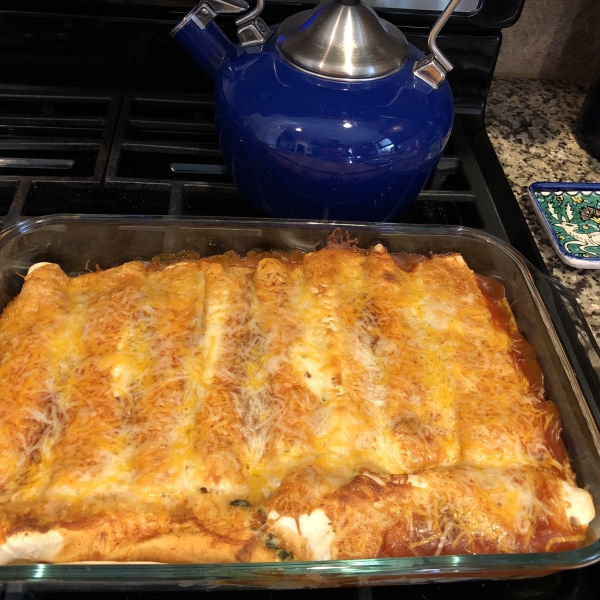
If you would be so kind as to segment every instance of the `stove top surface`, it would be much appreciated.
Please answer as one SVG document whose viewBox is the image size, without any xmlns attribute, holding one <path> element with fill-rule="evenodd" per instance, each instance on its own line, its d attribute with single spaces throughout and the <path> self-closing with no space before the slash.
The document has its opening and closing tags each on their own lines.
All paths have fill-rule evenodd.
<svg viewBox="0 0 600 600">
<path fill-rule="evenodd" d="M 0 87 L 0 223 L 5 227 L 25 218 L 56 213 L 176 215 L 261 218 L 265 216 L 239 194 L 224 166 L 213 121 L 212 94 L 175 94 L 66 92 L 49 88 Z M 398 223 L 461 225 L 479 229 L 514 244 L 520 212 L 513 199 L 513 222 L 501 214 L 510 204 L 494 201 L 493 194 L 503 190 L 492 190 L 483 173 L 480 162 L 497 160 L 477 118 L 465 111 L 458 113 L 449 143 L 437 168 L 414 204 L 392 220 Z M 535 246 L 522 231 L 520 249 L 533 263 L 538 261 Z"/>
</svg>

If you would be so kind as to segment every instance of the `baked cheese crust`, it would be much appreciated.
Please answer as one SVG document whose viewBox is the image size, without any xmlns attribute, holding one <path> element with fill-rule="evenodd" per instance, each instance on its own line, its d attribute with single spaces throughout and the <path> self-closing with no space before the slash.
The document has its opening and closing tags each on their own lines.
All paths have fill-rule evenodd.
<svg viewBox="0 0 600 600">
<path fill-rule="evenodd" d="M 531 349 L 521 337 L 499 284 L 475 275 L 458 254 L 425 257 L 391 256 L 380 244 L 366 252 L 347 242 L 332 242 L 322 250 L 307 254 L 191 257 L 127 263 L 119 267 L 69 279 L 56 264 L 43 263 L 30 270 L 21 293 L 0 316 L 0 564 L 28 561 L 66 562 L 81 561 L 226 562 L 335 559 L 444 554 L 554 551 L 580 546 L 595 512 L 589 494 L 576 486 L 560 436 L 560 420 L 556 407 L 544 397 L 541 375 Z"/>
</svg>

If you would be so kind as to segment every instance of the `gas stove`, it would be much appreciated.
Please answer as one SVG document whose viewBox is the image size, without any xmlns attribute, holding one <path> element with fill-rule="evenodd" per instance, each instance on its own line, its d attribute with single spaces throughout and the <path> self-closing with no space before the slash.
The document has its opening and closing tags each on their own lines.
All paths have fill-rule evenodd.
<svg viewBox="0 0 600 600">
<path fill-rule="evenodd" d="M 260 218 L 265 216 L 245 200 L 236 189 L 223 163 L 213 121 L 213 105 L 209 88 L 204 94 L 80 93 L 43 88 L 35 89 L 0 87 L 0 206 L 3 227 L 24 218 L 55 213 L 180 215 Z M 486 151 L 488 161 L 496 158 L 491 147 L 483 138 L 479 148 L 472 147 L 473 114 L 459 112 L 445 154 L 416 202 L 392 221 L 399 223 L 466 225 L 510 241 L 514 227 L 504 225 L 475 154 Z M 521 250 L 537 262 L 535 248 L 528 239 Z M 514 219 L 519 220 L 519 213 L 514 211 Z"/>
<path fill-rule="evenodd" d="M 186 0 L 78 0 L 3 0 L 0 10 L 0 227 L 4 229 L 28 218 L 57 213 L 159 215 L 184 215 L 208 217 L 261 218 L 265 217 L 238 193 L 223 163 L 214 124 L 211 83 L 168 36 L 169 29 L 194 5 Z M 392 220 L 397 223 L 460 225 L 482 230 L 511 244 L 542 272 L 546 269 L 485 131 L 484 105 L 501 41 L 501 28 L 517 20 L 523 0 L 467 0 L 440 39 L 440 46 L 456 66 L 450 77 L 456 102 L 455 122 L 450 141 L 438 166 L 415 203 Z M 494 599 L 583 600 L 597 597 L 600 566 L 594 566 L 535 579 L 409 585 L 401 589 L 388 587 L 271 591 L 214 591 L 217 598 L 259 597 L 286 600 L 313 598 L 371 600 L 401 593 L 406 600 L 477 597 Z M 585 325 L 572 305 L 556 289 L 541 290 L 572 363 L 589 396 L 600 397 L 600 386 L 584 346 Z M 380 3 L 382 16 L 401 27 L 411 42 L 425 50 L 428 28 L 435 17 L 436 2 L 429 2 L 426 10 L 416 10 L 412 0 Z M 90 600 L 106 598 L 107 592 L 91 586 L 74 590 L 39 588 L 32 582 L 0 583 L 4 600 L 78 599 L 83 591 Z M 187 598 L 198 591 L 142 592 L 122 587 L 108 592 L 114 600 L 134 599 Z M 270 25 L 303 7 L 296 2 L 269 3 L 263 16 Z"/>
<path fill-rule="evenodd" d="M 261 213 L 240 196 L 224 166 L 213 121 L 212 84 L 168 36 L 169 29 L 186 10 L 174 0 L 161 0 L 158 6 L 142 2 L 45 2 L 5 0 L 0 15 L 0 206 L 3 227 L 22 218 L 58 212 L 158 214 L 212 216 L 261 217 Z M 459 5 L 455 34 L 443 36 L 439 43 L 456 66 L 451 77 L 457 108 L 454 130 L 441 162 L 415 203 L 395 218 L 394 222 L 464 225 L 486 231 L 514 244 L 519 236 L 522 253 L 543 269 L 535 244 L 526 233 L 525 223 L 509 189 L 483 128 L 483 107 L 500 42 L 499 32 L 489 30 L 490 21 L 496 25 L 515 18 L 521 3 L 510 2 L 496 15 L 493 0 L 473 11 L 472 0 Z M 411 42 L 425 50 L 429 22 L 435 17 L 427 11 L 385 8 L 383 12 L 387 19 L 408 21 L 402 28 Z M 274 24 L 299 7 L 285 3 L 269 4 L 263 18 Z M 482 174 L 483 162 L 498 174 L 499 185 Z M 478 32 L 462 33 L 466 22 Z M 397 5 L 406 6 L 411 0 L 404 0 Z"/>
</svg>

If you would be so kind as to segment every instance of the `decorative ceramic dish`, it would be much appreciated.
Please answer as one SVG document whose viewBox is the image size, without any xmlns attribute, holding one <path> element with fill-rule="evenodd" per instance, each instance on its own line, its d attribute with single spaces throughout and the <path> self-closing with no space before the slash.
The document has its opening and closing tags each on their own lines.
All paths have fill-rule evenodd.
<svg viewBox="0 0 600 600">
<path fill-rule="evenodd" d="M 600 184 L 560 183 L 539 182 L 531 185 L 529 191 L 535 212 L 549 237 L 558 255 L 564 262 L 572 267 L 590 269 L 600 268 Z"/>
</svg>

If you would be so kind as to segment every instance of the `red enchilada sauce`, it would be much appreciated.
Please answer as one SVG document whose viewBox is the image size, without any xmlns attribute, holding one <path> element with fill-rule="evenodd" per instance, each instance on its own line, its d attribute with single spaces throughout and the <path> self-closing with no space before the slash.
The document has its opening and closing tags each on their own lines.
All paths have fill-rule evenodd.
<svg viewBox="0 0 600 600">
<path fill-rule="evenodd" d="M 562 464 L 568 461 L 567 453 L 561 438 L 561 423 L 559 411 L 555 405 L 545 399 L 544 394 L 543 373 L 538 363 L 535 351 L 515 326 L 510 308 L 506 300 L 504 287 L 502 283 L 493 278 L 477 274 L 475 276 L 480 290 L 484 297 L 493 320 L 494 326 L 508 334 L 512 340 L 512 352 L 516 366 L 530 384 L 530 393 L 543 403 L 546 415 L 544 425 L 545 440 L 549 451 L 556 460 Z"/>
<path fill-rule="evenodd" d="M 503 284 L 491 277 L 475 274 L 477 284 L 485 299 L 495 327 L 504 332 L 512 339 L 512 353 L 517 367 L 522 374 L 530 382 L 530 393 L 543 400 L 543 373 L 537 361 L 535 350 L 531 346 L 514 326 L 510 308 L 505 300 L 505 292 Z"/>
</svg>

